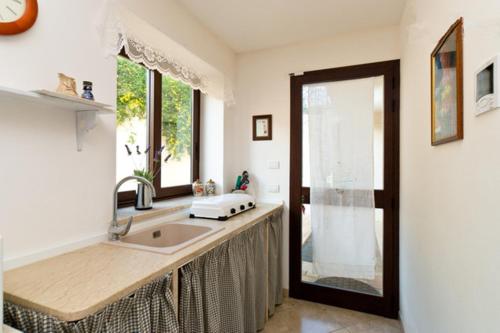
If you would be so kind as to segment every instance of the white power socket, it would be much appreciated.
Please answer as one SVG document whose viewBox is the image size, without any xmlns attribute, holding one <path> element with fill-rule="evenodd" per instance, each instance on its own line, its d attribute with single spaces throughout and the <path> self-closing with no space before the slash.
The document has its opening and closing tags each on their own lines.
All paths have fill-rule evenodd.
<svg viewBox="0 0 500 333">
<path fill-rule="evenodd" d="M 267 164 L 268 169 L 280 169 L 280 164 L 279 160 L 269 160 L 268 159 Z"/>
<path fill-rule="evenodd" d="M 279 184 L 269 184 L 271 185 L 267 185 L 267 192 L 270 193 L 278 193 L 280 192 L 280 188 Z"/>
</svg>

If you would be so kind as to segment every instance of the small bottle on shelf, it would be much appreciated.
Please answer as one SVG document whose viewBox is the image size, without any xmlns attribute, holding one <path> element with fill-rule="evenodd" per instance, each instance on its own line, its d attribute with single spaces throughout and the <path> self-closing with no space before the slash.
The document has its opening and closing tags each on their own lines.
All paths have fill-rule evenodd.
<svg viewBox="0 0 500 333">
<path fill-rule="evenodd" d="M 83 81 L 83 92 L 81 97 L 85 99 L 92 100 L 92 101 L 94 100 L 94 96 L 92 92 L 92 82 L 88 81 Z"/>
</svg>

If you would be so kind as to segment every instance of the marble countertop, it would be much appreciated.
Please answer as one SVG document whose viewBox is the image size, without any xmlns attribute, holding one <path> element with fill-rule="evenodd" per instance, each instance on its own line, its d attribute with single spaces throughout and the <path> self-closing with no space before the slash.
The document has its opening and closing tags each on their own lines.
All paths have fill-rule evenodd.
<svg viewBox="0 0 500 333">
<path fill-rule="evenodd" d="M 145 284 L 189 262 L 193 259 L 258 222 L 264 217 L 282 208 L 282 204 L 264 204 L 260 203 L 256 208 L 236 216 L 225 222 L 209 221 L 216 224 L 224 223 L 225 229 L 170 255 L 161 254 L 102 243 L 77 250 L 5 272 L 4 277 L 4 296 L 7 301 L 51 315 L 63 321 L 76 321 L 97 312 L 106 306 L 128 295 Z M 179 221 L 196 223 L 197 219 L 187 218 Z"/>
</svg>

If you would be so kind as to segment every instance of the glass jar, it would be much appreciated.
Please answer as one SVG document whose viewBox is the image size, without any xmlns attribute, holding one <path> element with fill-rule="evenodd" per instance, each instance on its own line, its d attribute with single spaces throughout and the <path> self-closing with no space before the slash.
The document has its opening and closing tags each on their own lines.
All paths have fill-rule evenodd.
<svg viewBox="0 0 500 333">
<path fill-rule="evenodd" d="M 204 184 L 198 179 L 192 184 L 193 194 L 196 197 L 200 197 L 204 195 Z"/>
<path fill-rule="evenodd" d="M 216 183 L 211 179 L 210 179 L 206 182 L 205 187 L 205 191 L 208 196 L 212 196 L 216 194 Z"/>
</svg>

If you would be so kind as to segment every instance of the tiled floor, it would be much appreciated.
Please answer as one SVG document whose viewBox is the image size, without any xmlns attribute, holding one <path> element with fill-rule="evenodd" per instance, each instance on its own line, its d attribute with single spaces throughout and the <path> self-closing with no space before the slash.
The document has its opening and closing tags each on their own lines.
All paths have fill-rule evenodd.
<svg viewBox="0 0 500 333">
<path fill-rule="evenodd" d="M 399 321 L 344 309 L 295 299 L 285 298 L 284 303 L 278 307 L 275 314 L 266 324 L 265 329 L 261 332 L 268 333 L 363 333 L 404 333 Z"/>
</svg>

